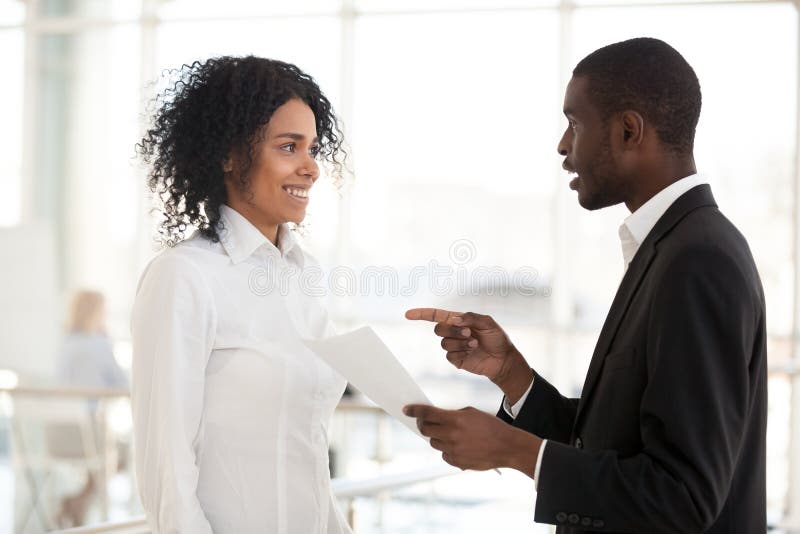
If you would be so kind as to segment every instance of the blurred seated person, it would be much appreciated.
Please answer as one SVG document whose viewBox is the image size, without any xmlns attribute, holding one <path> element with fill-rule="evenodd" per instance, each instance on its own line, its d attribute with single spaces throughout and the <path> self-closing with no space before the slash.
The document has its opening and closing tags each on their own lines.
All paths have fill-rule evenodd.
<svg viewBox="0 0 800 534">
<path fill-rule="evenodd" d="M 62 343 L 58 358 L 58 380 L 64 384 L 77 387 L 128 389 L 128 379 L 115 360 L 111 342 L 106 332 L 105 321 L 105 300 L 102 294 L 96 291 L 80 290 L 73 297 L 69 312 L 66 335 Z"/>
<path fill-rule="evenodd" d="M 106 332 L 105 300 L 101 292 L 86 290 L 77 291 L 71 301 L 66 326 L 66 334 L 61 344 L 57 364 L 57 377 L 60 384 L 73 387 L 123 389 L 128 389 L 128 379 L 114 358 L 111 341 Z M 70 495 L 65 495 L 61 500 L 56 519 L 60 527 L 83 526 L 90 505 L 99 488 L 94 474 L 89 470 L 82 488 Z M 48 437 L 60 452 L 85 446 L 78 435 L 67 428 L 53 429 Z M 88 406 L 97 449 L 101 448 L 103 427 L 100 421 L 95 420 L 97 403 L 96 399 L 90 399 Z M 64 443 L 69 441 L 77 443 Z"/>
</svg>

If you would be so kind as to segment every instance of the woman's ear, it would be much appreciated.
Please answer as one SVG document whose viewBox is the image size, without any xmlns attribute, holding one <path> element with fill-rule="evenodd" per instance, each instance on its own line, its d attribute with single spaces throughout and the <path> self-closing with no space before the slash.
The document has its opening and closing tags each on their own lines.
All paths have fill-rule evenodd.
<svg viewBox="0 0 800 534">
<path fill-rule="evenodd" d="M 225 173 L 229 173 L 233 171 L 233 162 L 231 157 L 227 157 L 223 162 L 223 170 Z"/>
</svg>

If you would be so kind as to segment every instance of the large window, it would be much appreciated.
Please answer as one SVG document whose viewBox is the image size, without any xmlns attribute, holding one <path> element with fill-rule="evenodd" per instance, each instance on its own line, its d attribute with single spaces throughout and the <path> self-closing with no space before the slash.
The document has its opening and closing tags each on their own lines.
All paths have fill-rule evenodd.
<svg viewBox="0 0 800 534">
<path fill-rule="evenodd" d="M 0 144 L 2 156 L 0 160 L 0 226 L 11 226 L 19 223 L 21 217 L 22 181 L 22 168 L 23 110 L 22 105 L 24 70 L 24 32 L 17 28 L 0 31 L 0 49 L 7 51 L 4 55 L 6 59 L 4 83 L 0 85 L 0 116 L 4 117 L 5 126 L 0 132 Z M 12 20 L 18 16 L 12 5 L 4 6 L 0 2 L 0 16 L 5 16 Z"/>
<path fill-rule="evenodd" d="M 293 62 L 316 78 L 343 118 L 352 178 L 341 189 L 323 182 L 310 210 L 307 245 L 329 270 L 342 265 L 355 272 L 358 284 L 343 296 L 329 289 L 330 308 L 343 329 L 367 323 L 374 326 L 438 403 L 448 406 L 474 405 L 494 410 L 500 396 L 483 381 L 457 372 L 446 362 L 429 328 L 402 320 L 406 307 L 423 305 L 488 312 L 496 316 L 522 348 L 530 363 L 565 391 L 578 395 L 597 335 L 624 269 L 616 230 L 627 213 L 623 206 L 592 213 L 582 210 L 569 190 L 556 145 L 565 125 L 561 110 L 563 93 L 574 63 L 599 46 L 635 36 L 661 37 L 675 46 L 696 69 L 704 93 L 696 144 L 697 166 L 711 184 L 720 207 L 748 238 L 766 290 L 770 347 L 769 510 L 774 519 L 791 510 L 800 515 L 800 461 L 796 446 L 792 449 L 791 403 L 800 404 L 788 363 L 796 355 L 798 252 L 798 12 L 791 2 L 704 2 L 559 0 L 316 0 L 307 2 L 180 0 L 0 0 L 0 45 L 5 60 L 0 91 L 0 152 L 0 226 L 19 228 L 45 225 L 52 242 L 50 270 L 63 297 L 77 287 L 97 287 L 109 296 L 112 334 L 125 352 L 130 309 L 139 273 L 155 252 L 144 169 L 134 158 L 134 146 L 144 129 L 148 102 L 166 82 L 165 71 L 212 56 L 254 54 Z M 398 456 L 410 464 L 436 455 L 399 433 Z M 508 528 L 529 529 L 530 513 Z M 35 285 L 37 280 L 16 280 L 18 292 Z M 18 360 L 52 357 L 45 354 L 15 354 Z M 435 285 L 430 278 L 436 268 L 443 274 Z M 16 362 L 3 355 L 0 367 Z M 57 323 L 46 334 L 57 337 Z"/>
</svg>

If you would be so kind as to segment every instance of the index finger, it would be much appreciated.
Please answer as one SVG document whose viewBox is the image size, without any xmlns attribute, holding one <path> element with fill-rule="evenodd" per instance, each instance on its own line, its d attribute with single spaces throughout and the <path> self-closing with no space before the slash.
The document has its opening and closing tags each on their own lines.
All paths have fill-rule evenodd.
<svg viewBox="0 0 800 534">
<path fill-rule="evenodd" d="M 461 316 L 463 312 L 448 311 L 448 310 L 433 308 L 415 308 L 407 311 L 406 310 L 405 317 L 410 320 L 422 320 L 440 323 L 446 322 L 450 319 Z"/>
</svg>

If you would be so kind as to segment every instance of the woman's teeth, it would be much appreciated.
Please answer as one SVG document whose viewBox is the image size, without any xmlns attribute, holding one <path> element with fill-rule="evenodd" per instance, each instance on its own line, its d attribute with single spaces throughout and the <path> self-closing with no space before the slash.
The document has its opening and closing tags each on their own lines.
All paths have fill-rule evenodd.
<svg viewBox="0 0 800 534">
<path fill-rule="evenodd" d="M 286 191 L 291 195 L 300 198 L 308 198 L 308 192 L 307 190 L 297 189 L 287 188 Z"/>
</svg>

